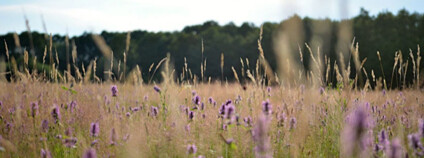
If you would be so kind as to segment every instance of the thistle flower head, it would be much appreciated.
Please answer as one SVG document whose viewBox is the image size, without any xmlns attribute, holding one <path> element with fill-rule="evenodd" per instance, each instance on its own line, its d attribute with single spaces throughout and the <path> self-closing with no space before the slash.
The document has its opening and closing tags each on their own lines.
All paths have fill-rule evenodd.
<svg viewBox="0 0 424 158">
<path fill-rule="evenodd" d="M 112 85 L 111 88 L 112 96 L 115 97 L 118 95 L 118 89 L 116 85 Z"/>
</svg>

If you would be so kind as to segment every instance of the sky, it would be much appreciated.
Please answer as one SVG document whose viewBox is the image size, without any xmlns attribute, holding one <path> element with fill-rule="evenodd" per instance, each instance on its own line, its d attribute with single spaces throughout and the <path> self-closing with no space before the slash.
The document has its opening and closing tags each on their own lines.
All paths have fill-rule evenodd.
<svg viewBox="0 0 424 158">
<path fill-rule="evenodd" d="M 4 34 L 10 32 L 21 32 L 26 30 L 25 17 L 27 17 L 32 31 L 45 32 L 43 25 L 43 20 L 48 33 L 59 34 L 68 34 L 72 36 L 80 35 L 85 32 L 90 32 L 99 33 L 104 30 L 114 32 L 123 32 L 135 30 L 144 30 L 156 32 L 163 31 L 180 31 L 186 26 L 201 24 L 206 21 L 211 20 L 217 21 L 220 25 L 224 25 L 230 22 L 240 26 L 243 22 L 249 22 L 259 26 L 264 22 L 279 22 L 295 14 L 305 17 L 306 16 L 314 18 L 328 18 L 336 20 L 348 18 L 358 15 L 361 7 L 369 11 L 371 15 L 375 15 L 383 11 L 389 11 L 395 13 L 404 8 L 411 12 L 424 13 L 424 1 L 420 0 L 307 0 L 197 0 L 0 0 L 0 34 Z"/>
</svg>

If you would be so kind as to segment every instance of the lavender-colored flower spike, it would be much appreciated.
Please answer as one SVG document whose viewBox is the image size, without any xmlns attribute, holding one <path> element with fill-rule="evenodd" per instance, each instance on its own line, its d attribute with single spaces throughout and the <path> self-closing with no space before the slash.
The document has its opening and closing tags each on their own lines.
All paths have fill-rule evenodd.
<svg viewBox="0 0 424 158">
<path fill-rule="evenodd" d="M 52 158 L 50 151 L 49 151 L 46 149 L 47 150 L 41 149 L 40 156 L 41 154 L 41 158 Z"/>
<path fill-rule="evenodd" d="M 41 124 L 42 130 L 43 132 L 47 133 L 49 129 L 48 121 L 47 120 L 43 120 Z"/>
<path fill-rule="evenodd" d="M 224 118 L 231 119 L 235 112 L 235 108 L 234 105 L 230 104 L 225 107 L 225 111 Z"/>
<path fill-rule="evenodd" d="M 243 118 L 243 120 L 245 124 L 245 126 L 249 127 L 252 126 L 252 119 L 249 115 L 248 117 Z"/>
<path fill-rule="evenodd" d="M 72 114 L 73 113 L 77 105 L 77 102 L 76 101 L 72 101 L 69 103 L 69 107 Z"/>
<path fill-rule="evenodd" d="M 189 120 L 193 120 L 194 116 L 194 112 L 192 111 L 191 110 L 188 114 L 188 116 Z"/>
<path fill-rule="evenodd" d="M 423 157 L 424 155 L 424 148 L 422 144 L 421 143 L 420 139 L 421 139 L 419 134 L 411 134 L 409 135 L 408 136 L 409 144 L 412 149 L 413 149 L 415 154 L 419 157 Z"/>
<path fill-rule="evenodd" d="M 31 116 L 34 118 L 38 113 L 38 111 L 39 107 L 37 102 L 33 102 L 32 104 L 31 102 Z"/>
<path fill-rule="evenodd" d="M 84 158 L 97 158 L 96 150 L 92 148 L 91 148 L 87 150 L 86 150 L 83 156 L 81 157 Z"/>
<path fill-rule="evenodd" d="M 92 137 L 96 137 L 99 136 L 100 129 L 99 124 L 99 122 L 97 122 L 93 123 L 95 122 L 91 123 L 90 130 L 90 134 Z"/>
<path fill-rule="evenodd" d="M 419 119 L 418 123 L 419 133 L 421 136 L 422 137 L 424 137 L 424 119 Z"/>
<path fill-rule="evenodd" d="M 272 152 L 270 148 L 270 142 L 268 134 L 268 127 L 269 125 L 267 117 L 263 116 L 260 116 L 258 120 L 256 125 L 253 131 L 253 139 L 256 145 L 255 148 L 255 154 L 257 158 L 268 158 L 272 157 Z"/>
<path fill-rule="evenodd" d="M 272 113 L 272 106 L 270 102 L 269 103 L 269 99 L 267 99 L 267 100 L 262 102 L 262 109 L 264 114 L 268 115 Z"/>
<path fill-rule="evenodd" d="M 151 112 L 152 116 L 155 116 L 153 117 L 157 116 L 158 112 L 158 108 L 154 106 L 151 106 Z"/>
<path fill-rule="evenodd" d="M 368 115 L 364 107 L 359 107 L 358 109 L 354 111 L 349 115 L 348 114 L 349 119 L 347 120 L 347 124 L 345 125 L 343 133 L 342 133 L 343 151 L 344 156 L 349 157 L 355 156 L 359 156 L 355 154 L 361 153 L 364 149 L 357 148 L 361 145 L 359 144 L 364 141 L 366 132 L 367 131 Z"/>
<path fill-rule="evenodd" d="M 201 99 L 199 95 L 195 95 L 193 99 L 193 103 L 196 105 L 200 105 L 200 103 Z"/>
<path fill-rule="evenodd" d="M 319 90 L 319 92 L 321 95 L 324 94 L 325 90 L 323 87 L 320 87 Z"/>
<path fill-rule="evenodd" d="M 213 104 L 214 100 L 212 97 L 209 97 L 208 100 L 209 104 Z"/>
<path fill-rule="evenodd" d="M 290 122 L 290 129 L 295 129 L 296 127 L 297 121 L 295 117 L 291 117 Z"/>
<path fill-rule="evenodd" d="M 112 96 L 115 97 L 118 95 L 118 89 L 116 85 L 112 85 L 111 88 Z"/>
<path fill-rule="evenodd" d="M 388 158 L 402 158 L 403 156 L 402 146 L 399 138 L 394 138 L 396 139 L 393 139 L 390 145 L 388 150 L 386 150 L 386 154 Z"/>
<path fill-rule="evenodd" d="M 54 104 L 54 107 L 51 113 L 52 116 L 55 121 L 55 123 L 58 123 L 60 120 L 61 119 L 60 108 L 58 105 Z"/>
<path fill-rule="evenodd" d="M 191 144 L 187 146 L 187 153 L 190 154 L 195 154 L 197 151 L 197 147 L 193 144 Z"/>
<path fill-rule="evenodd" d="M 383 128 L 379 134 L 379 143 L 382 147 L 384 149 L 390 144 L 389 139 L 387 135 L 387 134 Z"/>
<path fill-rule="evenodd" d="M 73 137 L 69 137 L 71 138 L 67 138 L 63 140 L 63 144 L 64 143 L 66 147 L 70 148 L 74 148 L 77 146 L 75 146 L 77 142 L 77 138 Z"/>
<path fill-rule="evenodd" d="M 161 91 L 161 89 L 157 86 L 156 85 L 153 87 L 156 92 L 160 93 Z"/>
<path fill-rule="evenodd" d="M 112 128 L 110 136 L 110 145 L 115 145 L 116 143 L 116 133 L 115 128 Z"/>
</svg>

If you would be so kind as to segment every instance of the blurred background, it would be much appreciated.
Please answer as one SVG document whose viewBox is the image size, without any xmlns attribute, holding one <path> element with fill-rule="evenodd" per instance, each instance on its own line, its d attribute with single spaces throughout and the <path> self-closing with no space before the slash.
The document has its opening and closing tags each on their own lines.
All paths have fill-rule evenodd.
<svg viewBox="0 0 424 158">
<path fill-rule="evenodd" d="M 51 1 L 43 0 L 17 0 L 13 1 L 0 1 L 0 40 L 5 44 L 0 44 L 0 60 L 9 63 L 9 55 L 14 57 L 18 63 L 23 63 L 25 50 L 29 52 L 31 60 L 35 62 L 35 69 L 50 68 L 54 65 L 62 73 L 67 70 L 75 76 L 76 71 L 68 67 L 87 68 L 94 60 L 97 64 L 96 75 L 104 81 L 111 59 L 102 52 L 92 35 L 99 34 L 113 53 L 111 56 L 116 78 L 129 73 L 138 66 L 145 83 L 153 75 L 154 80 L 161 81 L 161 75 L 150 73 L 152 65 L 158 64 L 169 52 L 177 81 L 187 79 L 179 74 L 190 69 L 190 75 L 209 77 L 213 80 L 221 80 L 234 81 L 237 75 L 241 83 L 247 80 L 246 69 L 254 70 L 259 65 L 265 70 L 268 66 L 272 71 L 268 78 L 274 73 L 281 82 L 291 83 L 298 82 L 310 82 L 314 84 L 326 85 L 336 82 L 337 76 L 335 66 L 341 72 L 349 69 L 350 74 L 340 73 L 344 77 L 354 78 L 357 71 L 361 71 L 361 75 L 381 77 L 394 87 L 404 84 L 413 84 L 419 71 L 412 67 L 423 62 L 417 60 L 420 46 L 424 40 L 424 7 L 424 2 L 419 0 L 389 1 L 307 0 L 298 1 L 290 0 L 268 0 L 264 1 L 244 0 L 226 1 L 222 0 L 210 1 L 189 0 L 175 1 L 158 0 L 154 1 L 123 0 L 119 1 L 107 0 L 94 0 L 90 1 L 76 0 Z M 402 70 L 405 77 L 393 76 L 396 65 Z M 262 46 L 265 64 L 259 60 L 261 52 L 258 48 L 258 38 Z M 399 61 L 399 53 L 403 54 L 402 58 L 405 62 L 395 65 Z M 5 64 L 4 73 L 11 69 L 10 64 Z M 358 56 L 353 55 L 356 44 L 358 44 Z M 363 70 L 357 64 L 365 60 Z M 317 81 L 300 81 L 314 77 Z M 409 65 L 403 65 L 409 60 Z M 261 26 L 263 31 L 260 38 Z M 375 87 L 375 82 L 370 85 Z M 378 50 L 381 58 L 377 55 Z"/>
</svg>

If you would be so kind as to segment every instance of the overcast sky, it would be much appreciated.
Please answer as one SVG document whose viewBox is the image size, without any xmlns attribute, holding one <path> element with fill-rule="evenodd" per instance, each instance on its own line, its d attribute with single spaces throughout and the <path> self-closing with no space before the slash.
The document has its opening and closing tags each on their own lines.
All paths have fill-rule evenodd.
<svg viewBox="0 0 424 158">
<path fill-rule="evenodd" d="M 160 31 L 178 31 L 189 25 L 201 24 L 206 21 L 210 20 L 214 20 L 223 25 L 233 21 L 237 26 L 244 22 L 251 22 L 258 26 L 264 22 L 279 22 L 291 16 L 295 13 L 303 17 L 307 16 L 315 18 L 326 18 L 337 19 L 355 16 L 359 13 L 361 6 L 370 12 L 370 14 L 374 15 L 382 11 L 390 11 L 395 13 L 405 7 L 408 11 L 424 13 L 424 0 L 325 0 L 211 0 L 207 1 L 201 0 L 56 0 L 0 0 L 0 34 L 4 34 L 8 32 L 21 32 L 26 30 L 24 16 L 26 15 L 32 30 L 44 32 L 42 21 L 44 19 L 48 33 L 68 34 L 72 36 L 81 34 L 86 31 L 98 33 L 104 30 L 121 32 L 140 29 L 157 32 Z"/>
</svg>

